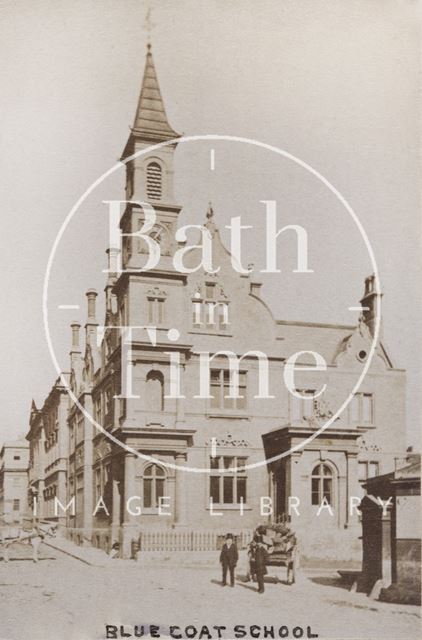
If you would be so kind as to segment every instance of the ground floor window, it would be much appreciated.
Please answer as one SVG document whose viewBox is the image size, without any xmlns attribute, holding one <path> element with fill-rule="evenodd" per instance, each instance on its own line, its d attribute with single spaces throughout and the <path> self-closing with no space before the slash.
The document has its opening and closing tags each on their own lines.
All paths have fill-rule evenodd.
<svg viewBox="0 0 422 640">
<path fill-rule="evenodd" d="M 231 456 L 217 456 L 210 458 L 210 467 L 211 471 L 210 478 L 210 489 L 209 494 L 213 504 L 235 505 L 247 502 L 247 475 L 244 466 L 247 460 L 245 457 Z"/>
<path fill-rule="evenodd" d="M 321 505 L 323 501 L 326 504 L 333 505 L 333 474 L 331 469 L 327 464 L 319 463 L 313 470 L 311 478 L 311 501 L 312 505 Z"/>
<path fill-rule="evenodd" d="M 144 508 L 159 508 L 159 499 L 165 495 L 165 471 L 157 465 L 153 464 L 146 467 L 143 476 L 143 504 Z"/>
<path fill-rule="evenodd" d="M 19 511 L 20 507 L 20 500 L 18 499 L 14 499 L 13 502 L 13 510 L 15 511 Z"/>
</svg>

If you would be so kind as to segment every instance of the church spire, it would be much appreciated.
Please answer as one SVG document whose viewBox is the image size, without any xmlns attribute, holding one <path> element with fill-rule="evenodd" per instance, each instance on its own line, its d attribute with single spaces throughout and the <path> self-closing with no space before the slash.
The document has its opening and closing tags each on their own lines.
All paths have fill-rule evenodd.
<svg viewBox="0 0 422 640">
<path fill-rule="evenodd" d="M 158 81 L 150 46 L 148 43 L 144 75 L 134 122 L 122 158 L 126 166 L 126 199 L 128 203 L 121 220 L 122 233 L 132 235 L 140 229 L 140 222 L 144 221 L 145 211 L 139 203 L 149 203 L 154 209 L 156 218 L 154 232 L 159 237 L 162 250 L 161 266 L 170 260 L 170 255 L 173 248 L 171 238 L 174 238 L 177 226 L 177 220 L 181 207 L 176 204 L 174 196 L 174 155 L 180 135 L 173 130 L 168 121 Z M 128 249 L 122 247 L 122 260 L 123 270 L 127 267 L 138 269 L 145 264 L 145 246 L 141 242 L 139 250 L 135 250 L 137 243 L 127 241 Z M 156 148 L 157 143 L 166 143 Z"/>
<path fill-rule="evenodd" d="M 180 137 L 169 124 L 164 105 L 158 81 L 152 54 L 151 49 L 151 44 L 148 42 L 144 74 L 133 127 L 131 131 L 130 139 L 139 139 L 143 142 L 156 143 Z"/>
</svg>

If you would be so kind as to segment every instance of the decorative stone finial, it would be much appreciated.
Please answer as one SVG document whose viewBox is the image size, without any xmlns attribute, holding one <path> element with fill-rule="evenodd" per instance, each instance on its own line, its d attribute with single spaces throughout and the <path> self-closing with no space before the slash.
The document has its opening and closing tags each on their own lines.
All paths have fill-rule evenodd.
<svg viewBox="0 0 422 640">
<path fill-rule="evenodd" d="M 213 217 L 214 217 L 214 213 L 213 209 L 212 204 L 210 201 L 209 203 L 206 215 L 208 221 L 212 221 Z"/>
</svg>

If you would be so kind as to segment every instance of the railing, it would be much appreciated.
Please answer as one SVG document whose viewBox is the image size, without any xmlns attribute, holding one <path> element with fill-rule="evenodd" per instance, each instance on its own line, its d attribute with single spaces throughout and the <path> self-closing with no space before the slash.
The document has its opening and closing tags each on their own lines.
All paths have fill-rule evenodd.
<svg viewBox="0 0 422 640">
<path fill-rule="evenodd" d="M 146 530 L 141 532 L 139 542 L 141 551 L 215 551 L 220 549 L 226 533 L 226 531 L 200 530 Z M 239 549 L 244 548 L 252 540 L 253 530 L 245 530 L 238 532 L 232 532 L 237 539 L 237 545 Z"/>
<path fill-rule="evenodd" d="M 420 453 L 414 452 L 408 452 L 405 457 L 394 457 L 395 468 L 395 472 L 399 471 L 405 467 L 410 465 L 414 463 L 420 462 L 421 458 Z"/>
</svg>

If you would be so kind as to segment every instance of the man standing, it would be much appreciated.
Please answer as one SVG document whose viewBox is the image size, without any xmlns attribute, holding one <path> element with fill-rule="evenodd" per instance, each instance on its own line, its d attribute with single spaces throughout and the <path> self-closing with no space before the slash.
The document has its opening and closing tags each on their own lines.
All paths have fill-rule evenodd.
<svg viewBox="0 0 422 640">
<path fill-rule="evenodd" d="M 222 548 L 220 556 L 220 562 L 222 566 L 222 586 L 226 586 L 227 571 L 229 570 L 230 574 L 230 586 L 234 588 L 235 579 L 234 572 L 237 564 L 238 558 L 238 553 L 237 548 L 233 540 L 233 535 L 229 533 L 226 536 L 225 542 Z"/>
<path fill-rule="evenodd" d="M 266 564 L 266 558 L 267 552 L 261 536 L 259 535 L 255 535 L 254 538 L 256 545 L 254 552 L 255 558 L 254 557 L 255 571 L 256 575 L 258 584 L 258 593 L 264 593 L 264 577 L 267 573 Z"/>
</svg>

